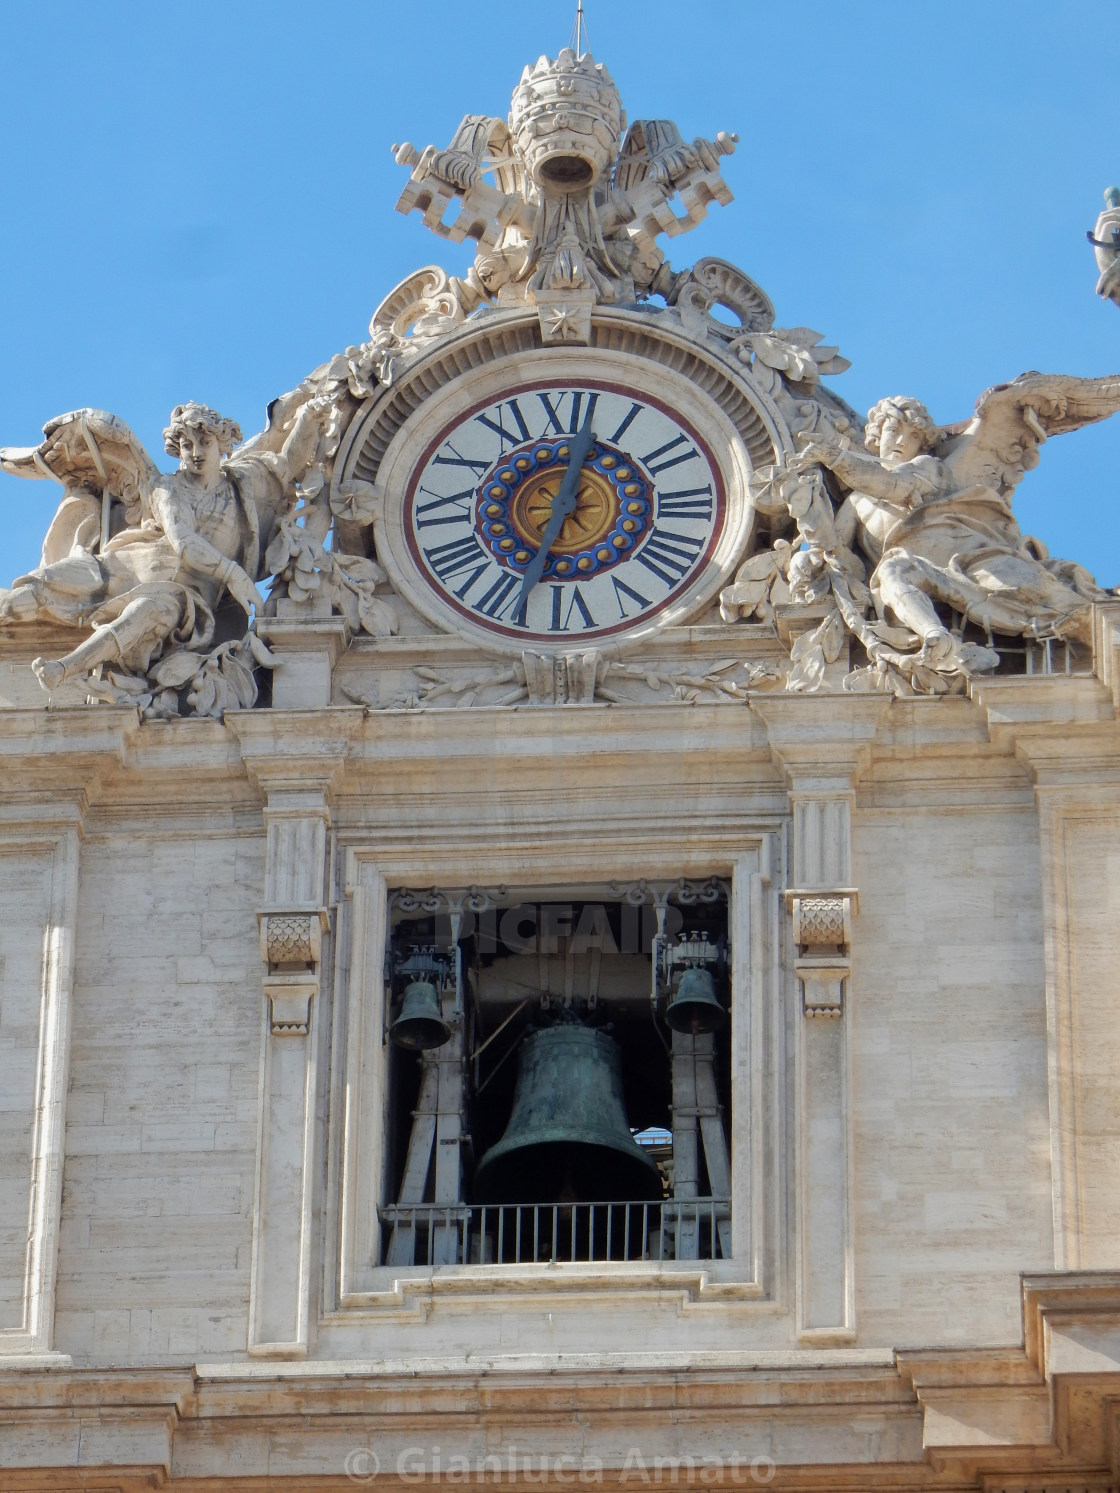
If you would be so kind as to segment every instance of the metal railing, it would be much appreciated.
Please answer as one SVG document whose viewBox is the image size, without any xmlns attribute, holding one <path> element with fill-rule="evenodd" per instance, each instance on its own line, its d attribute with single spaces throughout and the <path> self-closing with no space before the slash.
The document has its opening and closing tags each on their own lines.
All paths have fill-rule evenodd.
<svg viewBox="0 0 1120 1493">
<path fill-rule="evenodd" d="M 730 1200 L 702 1198 L 653 1202 L 606 1202 L 538 1205 L 520 1204 L 473 1205 L 395 1204 L 380 1208 L 384 1242 L 382 1263 L 390 1265 L 498 1264 L 662 1260 L 709 1260 L 730 1258 Z"/>
</svg>

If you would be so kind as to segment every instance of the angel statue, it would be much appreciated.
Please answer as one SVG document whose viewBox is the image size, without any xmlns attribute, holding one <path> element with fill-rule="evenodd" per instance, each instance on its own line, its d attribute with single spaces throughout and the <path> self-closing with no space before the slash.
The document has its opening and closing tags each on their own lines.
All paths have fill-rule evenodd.
<svg viewBox="0 0 1120 1493">
<path fill-rule="evenodd" d="M 1050 559 L 1042 542 L 1022 533 L 1012 513 L 1010 497 L 1026 471 L 1038 464 L 1040 446 L 1050 437 L 1105 418 L 1120 408 L 1120 377 L 1088 379 L 1030 372 L 981 394 L 970 422 L 941 428 L 917 399 L 898 396 L 880 400 L 869 412 L 864 437 L 868 455 L 851 447 L 848 434 L 819 433 L 783 466 L 758 473 L 752 483 L 762 512 L 784 510 L 797 521 L 802 549 L 784 554 L 792 600 L 817 600 L 831 592 L 842 621 L 864 644 L 879 678 L 871 687 L 940 692 L 998 664 L 992 634 L 1090 640 L 1089 603 L 1112 597 L 1074 562 Z M 750 562 L 721 599 L 726 617 L 736 614 L 736 603 L 754 600 L 760 556 Z M 968 620 L 984 629 L 989 647 L 966 641 L 961 635 Z M 945 611 L 958 613 L 963 624 L 951 632 Z M 822 468 L 832 473 L 833 483 L 820 481 Z M 868 602 L 874 602 L 875 619 L 865 618 Z M 847 687 L 868 687 L 853 678 Z"/>
<path fill-rule="evenodd" d="M 280 522 L 296 503 L 296 486 L 314 462 L 330 401 L 310 400 L 297 411 L 278 451 L 252 445 L 235 453 L 242 434 L 238 424 L 194 401 L 175 407 L 164 435 L 166 451 L 179 459 L 176 473 L 161 474 L 133 432 L 115 416 L 96 410 L 78 410 L 48 421 L 39 447 L 0 449 L 0 469 L 19 476 L 55 478 L 65 494 L 47 535 L 40 565 L 0 593 L 0 627 L 45 620 L 93 630 L 91 635 L 60 659 L 36 658 L 31 665 L 43 688 L 53 692 L 73 677 L 93 675 L 103 665 L 116 667 L 132 685 L 174 652 L 186 651 L 182 667 L 165 666 L 159 684 L 181 687 L 196 672 L 215 637 L 217 608 L 226 592 L 248 616 L 265 605 L 257 587 L 263 555 Z"/>
</svg>

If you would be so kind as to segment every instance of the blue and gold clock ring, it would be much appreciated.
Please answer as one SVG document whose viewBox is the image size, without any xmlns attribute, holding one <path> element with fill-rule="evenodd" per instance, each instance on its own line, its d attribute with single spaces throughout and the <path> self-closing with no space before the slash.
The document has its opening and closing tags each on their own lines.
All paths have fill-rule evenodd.
<svg viewBox="0 0 1120 1493">
<path fill-rule="evenodd" d="M 576 507 L 566 519 L 552 547 L 541 579 L 560 582 L 584 580 L 626 559 L 653 527 L 654 484 L 633 456 L 599 440 L 591 448 L 581 472 Z M 570 458 L 570 437 L 530 442 L 508 452 L 490 469 L 476 491 L 474 525 L 485 547 L 499 564 L 516 573 L 523 572 L 535 558 Z"/>
</svg>

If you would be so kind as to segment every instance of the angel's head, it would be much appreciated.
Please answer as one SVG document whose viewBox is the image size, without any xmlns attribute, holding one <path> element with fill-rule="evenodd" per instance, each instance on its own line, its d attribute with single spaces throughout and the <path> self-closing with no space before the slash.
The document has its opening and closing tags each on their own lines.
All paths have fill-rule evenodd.
<svg viewBox="0 0 1120 1493">
<path fill-rule="evenodd" d="M 910 396 L 892 396 L 879 400 L 868 413 L 864 439 L 865 446 L 879 455 L 882 460 L 907 461 L 936 446 L 942 437 L 942 430 L 933 420 L 924 404 Z"/>
<path fill-rule="evenodd" d="M 235 421 L 221 416 L 218 412 L 206 406 L 192 401 L 175 407 L 171 413 L 169 426 L 163 431 L 166 451 L 180 460 L 180 469 L 200 477 L 208 487 L 220 477 L 221 458 L 230 454 L 242 438 L 241 428 Z"/>
</svg>

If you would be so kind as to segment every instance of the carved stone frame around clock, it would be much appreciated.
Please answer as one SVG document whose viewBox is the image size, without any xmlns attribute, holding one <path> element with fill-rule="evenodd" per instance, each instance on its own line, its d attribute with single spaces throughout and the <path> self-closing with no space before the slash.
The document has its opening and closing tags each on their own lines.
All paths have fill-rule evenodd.
<svg viewBox="0 0 1120 1493">
<path fill-rule="evenodd" d="M 740 369 L 657 322 L 656 314 L 612 309 L 594 314 L 591 347 L 559 348 L 542 346 L 536 316 L 525 312 L 493 312 L 442 343 L 364 405 L 345 433 L 335 468 L 335 494 L 355 479 L 376 486 L 381 497 L 373 523 L 377 552 L 394 588 L 437 629 L 467 637 L 488 651 L 518 653 L 537 636 L 505 638 L 450 611 L 417 577 L 405 538 L 402 510 L 408 482 L 432 435 L 433 421 L 450 421 L 487 398 L 496 399 L 509 388 L 538 379 L 612 381 L 633 385 L 676 406 L 704 436 L 718 459 L 727 495 L 727 516 L 722 535 L 702 576 L 652 620 L 615 637 L 627 644 L 705 610 L 747 552 L 755 521 L 747 482 L 752 469 L 773 463 L 794 447 L 788 428 L 772 400 Z"/>
</svg>

